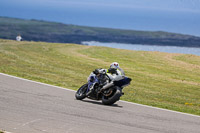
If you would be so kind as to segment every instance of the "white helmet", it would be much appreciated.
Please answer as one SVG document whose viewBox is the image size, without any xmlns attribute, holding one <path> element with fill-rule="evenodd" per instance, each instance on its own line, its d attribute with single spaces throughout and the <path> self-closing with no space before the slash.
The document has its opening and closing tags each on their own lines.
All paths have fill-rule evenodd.
<svg viewBox="0 0 200 133">
<path fill-rule="evenodd" d="M 114 68 L 115 69 L 119 68 L 119 64 L 117 62 L 113 62 L 110 66 L 110 68 Z"/>
</svg>

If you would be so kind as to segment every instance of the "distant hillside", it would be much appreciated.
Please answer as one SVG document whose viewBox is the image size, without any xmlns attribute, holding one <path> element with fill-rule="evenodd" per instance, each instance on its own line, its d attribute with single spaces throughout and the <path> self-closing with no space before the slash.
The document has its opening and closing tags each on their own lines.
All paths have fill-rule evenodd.
<svg viewBox="0 0 200 133">
<path fill-rule="evenodd" d="M 10 18 L 4 17 L 0 17 L 0 38 L 7 39 L 14 39 L 19 34 L 21 34 L 24 40 L 42 41 L 49 42 L 72 43 L 79 43 L 79 44 L 83 41 L 89 41 L 112 42 L 125 43 L 138 44 L 161 45 L 181 46 L 194 47 L 200 47 L 200 37 L 198 37 L 173 33 L 164 32 L 160 31 L 156 32 L 142 31 L 127 30 L 115 29 L 104 28 L 90 27 L 73 25 L 69 25 L 60 23 L 42 21 L 34 20 L 29 20 Z"/>
</svg>

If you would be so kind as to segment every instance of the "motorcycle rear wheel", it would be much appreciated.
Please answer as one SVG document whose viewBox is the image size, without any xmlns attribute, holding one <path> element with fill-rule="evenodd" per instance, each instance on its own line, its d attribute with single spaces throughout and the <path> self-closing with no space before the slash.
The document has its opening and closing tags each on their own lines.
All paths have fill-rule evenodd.
<svg viewBox="0 0 200 133">
<path fill-rule="evenodd" d="M 117 86 L 116 85 L 115 90 L 111 96 L 109 97 L 103 96 L 102 99 L 102 103 L 106 105 L 111 105 L 115 103 L 115 102 L 119 100 L 122 94 L 121 93 L 121 88 Z"/>
</svg>

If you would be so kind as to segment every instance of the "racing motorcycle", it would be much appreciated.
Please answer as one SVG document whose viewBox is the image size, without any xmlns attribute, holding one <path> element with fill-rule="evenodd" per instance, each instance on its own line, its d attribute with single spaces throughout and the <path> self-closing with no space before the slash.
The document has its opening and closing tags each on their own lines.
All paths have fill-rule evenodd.
<svg viewBox="0 0 200 133">
<path fill-rule="evenodd" d="M 102 103 L 106 105 L 111 105 L 118 101 L 123 94 L 122 90 L 124 87 L 129 85 L 131 81 L 131 78 L 127 77 L 119 78 L 114 79 L 116 80 L 111 80 L 107 73 L 105 72 L 102 73 L 98 72 L 92 72 L 88 78 L 88 82 L 80 87 L 77 91 L 75 95 L 75 96 L 77 100 L 81 100 L 87 97 L 87 98 L 95 100 L 102 100 Z"/>
</svg>

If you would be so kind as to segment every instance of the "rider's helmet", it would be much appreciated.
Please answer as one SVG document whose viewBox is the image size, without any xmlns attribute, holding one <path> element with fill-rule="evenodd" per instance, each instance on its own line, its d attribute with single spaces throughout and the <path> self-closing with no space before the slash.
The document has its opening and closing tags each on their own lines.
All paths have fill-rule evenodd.
<svg viewBox="0 0 200 133">
<path fill-rule="evenodd" d="M 113 62 L 110 66 L 111 69 L 115 69 L 119 68 L 119 63 L 115 62 Z"/>
</svg>

